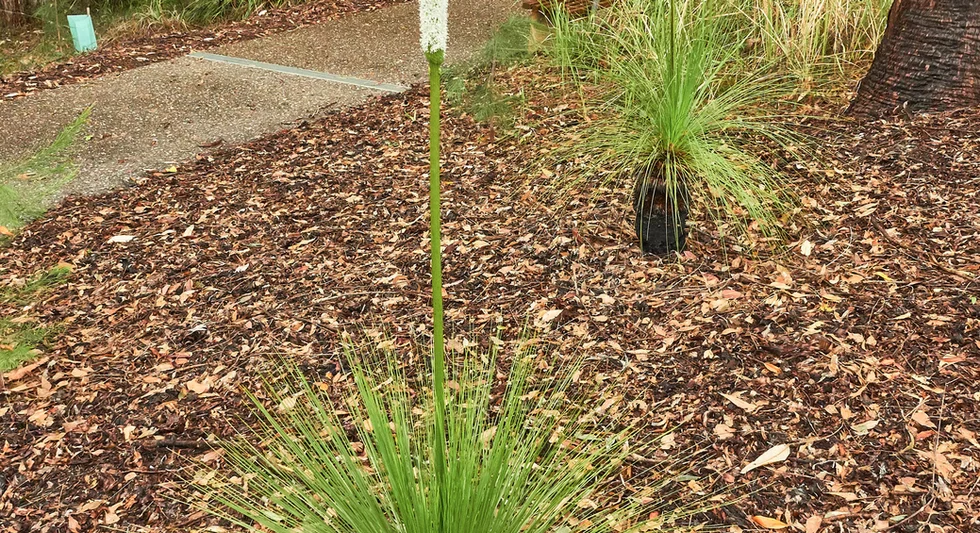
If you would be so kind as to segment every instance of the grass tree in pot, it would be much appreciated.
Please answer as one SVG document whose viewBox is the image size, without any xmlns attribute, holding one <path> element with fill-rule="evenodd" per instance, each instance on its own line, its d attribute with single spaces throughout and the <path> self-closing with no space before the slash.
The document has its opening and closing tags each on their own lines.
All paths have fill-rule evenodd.
<svg viewBox="0 0 980 533">
<path fill-rule="evenodd" d="M 421 0 L 422 46 L 430 65 L 431 103 L 430 140 L 430 216 L 433 316 L 434 327 L 430 374 L 403 371 L 405 356 L 350 347 L 346 351 L 356 386 L 348 402 L 334 401 L 292 367 L 284 379 L 269 379 L 269 400 L 252 397 L 262 424 L 254 433 L 224 444 L 230 473 L 204 469 L 190 483 L 198 494 L 195 504 L 246 529 L 265 532 L 426 533 L 543 533 L 555 531 L 677 531 L 694 529 L 679 525 L 682 518 L 705 509 L 700 503 L 652 512 L 663 502 L 690 488 L 672 465 L 686 475 L 689 457 L 679 453 L 656 469 L 648 491 L 621 497 L 619 505 L 580 505 L 589 498 L 601 500 L 594 492 L 637 453 L 645 453 L 653 440 L 641 436 L 642 423 L 606 424 L 597 409 L 577 408 L 572 392 L 577 365 L 573 362 L 553 376 L 535 376 L 540 363 L 532 349 L 518 349 L 500 398 L 495 353 L 482 358 L 473 354 L 459 364 L 448 364 L 444 348 L 440 238 L 439 121 L 440 105 L 440 71 L 446 43 L 446 0 Z"/>
<path fill-rule="evenodd" d="M 573 78 L 596 86 L 601 97 L 594 108 L 602 118 L 589 123 L 584 142 L 575 147 L 593 156 L 594 168 L 603 168 L 601 182 L 626 180 L 631 187 L 637 237 L 644 252 L 663 254 L 683 250 L 686 240 L 686 219 L 689 213 L 727 218 L 744 227 L 754 220 L 763 231 L 775 231 L 788 200 L 778 172 L 757 156 L 761 147 L 790 144 L 795 137 L 763 111 L 789 91 L 790 85 L 743 60 L 738 56 L 745 33 L 723 0 L 623 0 L 592 19 L 558 21 L 550 55 Z"/>
</svg>

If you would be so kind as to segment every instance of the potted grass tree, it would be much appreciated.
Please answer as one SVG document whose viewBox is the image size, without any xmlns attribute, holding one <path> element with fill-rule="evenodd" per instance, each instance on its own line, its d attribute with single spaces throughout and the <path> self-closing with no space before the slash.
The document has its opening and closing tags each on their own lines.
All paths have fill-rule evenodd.
<svg viewBox="0 0 980 533">
<path fill-rule="evenodd" d="M 680 519 L 718 504 L 705 496 L 691 505 L 675 505 L 653 512 L 690 479 L 686 455 L 680 454 L 658 466 L 648 492 L 624 496 L 619 505 L 590 506 L 580 505 L 624 465 L 654 441 L 641 435 L 642 424 L 606 424 L 594 409 L 575 404 L 572 391 L 577 364 L 573 362 L 550 377 L 535 374 L 539 362 L 531 342 L 516 351 L 501 399 L 496 397 L 498 354 L 473 355 L 448 365 L 444 348 L 440 232 L 439 118 L 440 110 L 440 71 L 446 44 L 447 0 L 420 1 L 422 44 L 430 71 L 430 211 L 433 330 L 430 375 L 410 380 L 395 353 L 348 344 L 345 353 L 356 385 L 347 402 L 333 400 L 287 361 L 283 377 L 269 376 L 268 399 L 250 395 L 261 423 L 257 429 L 222 445 L 230 472 L 205 468 L 189 482 L 196 493 L 193 504 L 248 530 L 279 533 L 312 532 L 379 533 L 544 533 L 554 531 L 688 531 Z"/>
<path fill-rule="evenodd" d="M 762 111 L 786 94 L 791 86 L 783 79 L 769 75 L 764 68 L 743 61 L 739 54 L 745 34 L 728 2 L 717 0 L 669 0 L 665 1 L 621 0 L 597 16 L 586 19 L 557 19 L 549 54 L 570 78 L 594 85 L 601 96 L 594 105 L 602 118 L 589 122 L 584 142 L 575 146 L 576 153 L 587 152 L 603 177 L 578 181 L 609 186 L 609 180 L 626 180 L 632 192 L 636 235 L 644 252 L 666 254 L 685 249 L 689 212 L 726 219 L 744 228 L 753 222 L 764 231 L 778 231 L 778 219 L 790 201 L 778 171 L 758 156 L 761 148 L 792 143 L 796 136 L 778 123 L 777 117 Z"/>
</svg>

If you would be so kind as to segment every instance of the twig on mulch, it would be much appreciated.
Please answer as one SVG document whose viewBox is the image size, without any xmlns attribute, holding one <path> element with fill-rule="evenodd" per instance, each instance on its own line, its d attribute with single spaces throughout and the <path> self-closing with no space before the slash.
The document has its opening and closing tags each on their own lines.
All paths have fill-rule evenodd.
<svg viewBox="0 0 980 533">
<path fill-rule="evenodd" d="M 148 440 L 143 441 L 139 444 L 144 448 L 153 449 L 169 448 L 176 449 L 185 449 L 208 450 L 213 448 L 214 444 L 204 440 L 182 440 L 174 438 L 164 438 L 166 439 Z"/>
</svg>

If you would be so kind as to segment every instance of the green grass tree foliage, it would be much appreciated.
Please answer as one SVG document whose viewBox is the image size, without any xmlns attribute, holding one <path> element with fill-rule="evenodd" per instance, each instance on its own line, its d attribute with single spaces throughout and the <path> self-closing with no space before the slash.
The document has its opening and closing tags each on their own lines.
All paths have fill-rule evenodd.
<svg viewBox="0 0 980 533">
<path fill-rule="evenodd" d="M 262 423 L 254 433 L 224 445 L 232 475 L 204 469 L 190 484 L 201 493 L 196 504 L 247 529 L 278 532 L 437 533 L 543 533 L 553 531 L 681 530 L 676 524 L 702 509 L 698 505 L 665 511 L 653 522 L 636 521 L 679 493 L 678 474 L 668 463 L 653 473 L 648 491 L 624 497 L 622 505 L 581 505 L 639 449 L 639 425 L 605 423 L 597 411 L 579 408 L 571 393 L 576 364 L 542 379 L 533 370 L 541 363 L 528 343 L 515 354 L 502 398 L 495 398 L 498 354 L 468 354 L 461 364 L 447 364 L 444 339 L 440 239 L 440 72 L 446 44 L 446 0 L 421 0 L 422 47 L 430 66 L 430 215 L 433 319 L 434 325 L 430 375 L 406 372 L 397 354 L 347 344 L 346 355 L 357 387 L 346 403 L 330 399 L 331 386 L 308 380 L 288 361 L 284 377 L 267 380 L 269 401 L 251 396 Z"/>
<path fill-rule="evenodd" d="M 372 354 L 369 348 L 353 348 L 347 352 L 357 387 L 347 403 L 329 401 L 325 385 L 312 382 L 295 373 L 270 385 L 267 402 L 252 398 L 264 423 L 258 433 L 227 446 L 227 463 L 236 473 L 230 477 L 199 476 L 195 483 L 223 507 L 217 512 L 239 526 L 284 533 L 297 531 L 441 533 L 544 533 L 554 531 L 687 531 L 683 524 L 700 507 L 669 507 L 682 490 L 687 456 L 680 453 L 677 463 L 663 462 L 645 488 L 617 507 L 593 506 L 602 501 L 596 490 L 632 458 L 634 428 L 602 427 L 603 416 L 574 406 L 571 371 L 536 380 L 533 371 L 538 362 L 533 349 L 519 349 L 500 400 L 494 398 L 497 357 L 469 355 L 445 391 L 445 434 L 438 429 L 433 395 L 409 381 L 397 367 L 398 355 L 390 352 Z M 661 510 L 655 521 L 636 519 Z"/>
<path fill-rule="evenodd" d="M 589 162 L 584 170 L 565 174 L 556 185 L 560 194 L 579 186 L 633 190 L 638 184 L 656 182 L 667 189 L 667 198 L 675 204 L 689 197 L 693 208 L 743 230 L 753 221 L 764 231 L 778 233 L 780 218 L 791 201 L 778 170 L 758 156 L 776 146 L 789 147 L 800 139 L 780 123 L 781 118 L 767 111 L 793 90 L 788 78 L 770 75 L 765 67 L 747 68 L 739 53 L 746 35 L 726 0 L 673 0 L 667 1 L 623 0 L 610 9 L 586 18 L 571 19 L 558 13 L 548 54 L 569 78 L 589 86 L 592 108 L 601 118 L 589 122 L 581 140 L 566 155 Z"/>
</svg>

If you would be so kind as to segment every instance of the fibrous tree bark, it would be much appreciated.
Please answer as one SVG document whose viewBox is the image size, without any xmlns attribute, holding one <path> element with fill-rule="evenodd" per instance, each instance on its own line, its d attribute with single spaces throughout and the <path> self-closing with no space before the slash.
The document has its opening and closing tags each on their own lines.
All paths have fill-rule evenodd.
<svg viewBox="0 0 980 533">
<path fill-rule="evenodd" d="M 23 14 L 21 6 L 22 2 L 19 0 L 0 0 L 0 27 L 13 25 L 20 23 L 23 17 Z"/>
<path fill-rule="evenodd" d="M 870 69 L 860 86 L 849 110 L 851 114 L 869 116 L 886 114 L 901 109 L 935 111 L 980 106 L 980 0 L 895 0 L 889 14 L 887 27 Z"/>
<path fill-rule="evenodd" d="M 14 27 L 25 23 L 37 8 L 39 4 L 38 0 L 0 0 L 0 27 L 8 26 L 9 27 Z"/>
</svg>

